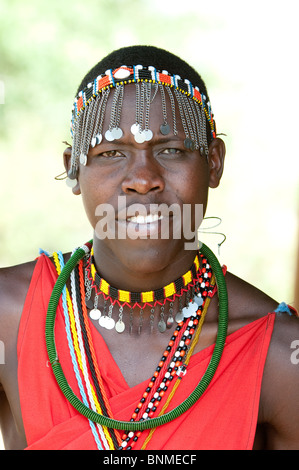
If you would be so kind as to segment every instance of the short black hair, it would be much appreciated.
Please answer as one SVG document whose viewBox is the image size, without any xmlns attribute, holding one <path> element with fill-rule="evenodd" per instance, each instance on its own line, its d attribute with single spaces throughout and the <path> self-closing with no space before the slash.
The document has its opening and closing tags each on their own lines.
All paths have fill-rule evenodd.
<svg viewBox="0 0 299 470">
<path fill-rule="evenodd" d="M 179 75 L 183 79 L 187 79 L 191 82 L 193 86 L 197 86 L 201 92 L 208 98 L 206 86 L 200 75 L 186 62 L 177 56 L 170 52 L 154 46 L 146 45 L 136 45 L 121 48 L 110 53 L 95 65 L 86 75 L 83 79 L 78 88 L 77 93 L 82 90 L 99 75 L 103 74 L 107 69 L 114 69 L 123 65 L 131 66 L 140 64 L 144 66 L 152 66 L 161 71 L 166 70 L 173 75 Z"/>
</svg>

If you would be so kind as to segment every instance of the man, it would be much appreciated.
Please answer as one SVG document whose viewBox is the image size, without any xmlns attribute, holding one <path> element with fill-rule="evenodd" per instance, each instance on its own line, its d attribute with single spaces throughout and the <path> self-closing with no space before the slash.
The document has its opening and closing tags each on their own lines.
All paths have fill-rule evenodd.
<svg viewBox="0 0 299 470">
<path fill-rule="evenodd" d="M 298 319 L 288 306 L 278 303 L 260 291 L 220 267 L 214 255 L 203 244 L 197 252 L 198 214 L 204 215 L 208 199 L 208 190 L 219 185 L 223 170 L 225 151 L 224 142 L 218 138 L 206 88 L 200 76 L 186 63 L 168 52 L 153 47 L 137 46 L 114 51 L 91 70 L 79 86 L 72 113 L 73 144 L 64 151 L 64 162 L 69 182 L 75 195 L 81 195 L 87 216 L 94 230 L 94 239 L 65 257 L 59 251 L 50 257 L 43 254 L 34 262 L 2 270 L 0 332 L 5 348 L 5 364 L 1 366 L 1 422 L 7 448 L 58 449 L 299 449 L 298 365 L 292 358 L 292 346 L 299 337 Z"/>
</svg>

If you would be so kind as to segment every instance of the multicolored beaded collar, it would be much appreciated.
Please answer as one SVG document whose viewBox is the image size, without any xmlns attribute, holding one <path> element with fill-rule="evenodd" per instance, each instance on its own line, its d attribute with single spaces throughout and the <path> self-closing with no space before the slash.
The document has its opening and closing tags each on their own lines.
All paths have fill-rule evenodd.
<svg viewBox="0 0 299 470">
<path fill-rule="evenodd" d="M 71 124 L 71 132 L 73 139 L 71 169 L 68 174 L 70 179 L 76 179 L 79 164 L 86 165 L 88 152 L 90 147 L 100 144 L 104 136 L 108 141 L 119 140 L 123 134 L 121 127 L 121 117 L 125 84 L 134 84 L 136 91 L 136 119 L 130 129 L 137 143 L 142 143 L 151 139 L 153 134 L 149 126 L 150 106 L 157 93 L 161 94 L 162 111 L 160 131 L 163 135 L 169 134 L 171 129 L 168 119 L 166 102 L 167 96 L 170 103 L 172 118 L 172 130 L 175 136 L 177 132 L 177 112 L 181 119 L 185 135 L 184 143 L 186 148 L 192 150 L 200 150 L 202 155 L 208 156 L 207 122 L 209 125 L 212 139 L 216 138 L 216 127 L 210 103 L 205 95 L 187 79 L 183 79 L 178 75 L 173 75 L 166 71 L 158 71 L 155 67 L 149 66 L 135 65 L 129 66 L 123 65 L 115 69 L 108 70 L 103 74 L 98 76 L 83 89 L 77 95 L 73 105 Z M 112 90 L 114 90 L 110 116 L 109 128 L 104 132 L 103 125 L 107 102 Z"/>
</svg>

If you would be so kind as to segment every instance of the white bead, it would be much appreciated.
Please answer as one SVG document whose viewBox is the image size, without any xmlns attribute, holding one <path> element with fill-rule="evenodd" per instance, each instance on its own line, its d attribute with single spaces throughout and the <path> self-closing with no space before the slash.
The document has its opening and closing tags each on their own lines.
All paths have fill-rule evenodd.
<svg viewBox="0 0 299 470">
<path fill-rule="evenodd" d="M 145 419 L 149 418 L 148 417 L 148 413 L 144 413 L 142 417 Z"/>
<path fill-rule="evenodd" d="M 124 79 L 129 77 L 130 76 L 130 72 L 129 70 L 124 68 L 121 68 L 115 72 L 114 77 L 117 79 Z"/>
</svg>

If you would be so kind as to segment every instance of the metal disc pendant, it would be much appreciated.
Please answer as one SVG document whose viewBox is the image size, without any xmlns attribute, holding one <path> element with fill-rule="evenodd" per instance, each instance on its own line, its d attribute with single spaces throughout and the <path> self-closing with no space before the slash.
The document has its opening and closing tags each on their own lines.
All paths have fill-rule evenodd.
<svg viewBox="0 0 299 470">
<path fill-rule="evenodd" d="M 193 299 L 194 301 L 198 306 L 199 308 L 203 303 L 203 297 L 202 299 L 201 295 L 196 294 Z"/>
<path fill-rule="evenodd" d="M 86 166 L 87 160 L 87 156 L 85 154 L 81 153 L 80 156 L 79 161 L 80 159 L 80 163 L 84 166 Z"/>
<path fill-rule="evenodd" d="M 168 329 L 171 328 L 174 322 L 173 316 L 169 316 L 167 319 L 166 325 Z"/>
<path fill-rule="evenodd" d="M 91 146 L 94 147 L 95 147 L 95 146 L 100 144 L 102 140 L 102 134 L 98 133 L 95 137 L 92 138 L 91 142 Z"/>
<path fill-rule="evenodd" d="M 125 323 L 123 321 L 119 320 L 118 320 L 115 325 L 115 328 L 118 333 L 122 333 L 125 329 Z"/>
<path fill-rule="evenodd" d="M 150 141 L 153 137 L 153 133 L 150 129 L 146 129 L 148 130 L 143 131 L 145 135 L 145 139 L 146 141 Z"/>
<path fill-rule="evenodd" d="M 114 139 L 114 137 L 112 131 L 108 129 L 105 133 L 105 137 L 107 141 L 113 141 Z"/>
<path fill-rule="evenodd" d="M 77 180 L 75 179 L 66 178 L 66 185 L 71 188 L 74 188 L 77 184 Z"/>
<path fill-rule="evenodd" d="M 109 330 L 112 330 L 115 326 L 115 321 L 110 317 L 106 317 L 105 328 Z"/>
<path fill-rule="evenodd" d="M 193 140 L 189 138 L 187 138 L 184 140 L 184 144 L 185 148 L 190 149 L 188 150 L 194 151 L 195 149 L 195 144 Z"/>
<path fill-rule="evenodd" d="M 93 309 L 94 305 L 93 300 L 91 298 L 87 299 L 89 298 L 85 298 L 85 303 L 87 308 L 89 309 Z"/>
<path fill-rule="evenodd" d="M 139 143 L 144 143 L 145 141 L 145 135 L 143 131 L 141 132 L 137 132 L 134 136 L 136 142 Z"/>
<path fill-rule="evenodd" d="M 160 128 L 160 132 L 164 135 L 168 135 L 170 131 L 170 127 L 169 124 L 165 123 L 161 125 Z"/>
<path fill-rule="evenodd" d="M 165 333 L 166 328 L 166 324 L 164 320 L 160 320 L 158 324 L 158 328 L 159 332 L 163 333 L 164 331 Z"/>
<path fill-rule="evenodd" d="M 113 136 L 114 140 L 117 140 L 121 138 L 123 134 L 123 132 L 121 128 L 117 127 L 116 127 L 112 129 L 111 132 Z"/>
<path fill-rule="evenodd" d="M 90 318 L 93 320 L 99 320 L 101 316 L 101 311 L 98 309 L 92 309 L 89 314 Z"/>
<path fill-rule="evenodd" d="M 183 308 L 182 312 L 184 316 L 184 318 L 188 318 L 195 314 L 198 309 L 198 305 L 195 302 L 191 301 L 188 306 Z"/>
<path fill-rule="evenodd" d="M 175 321 L 178 323 L 182 322 L 184 320 L 184 316 L 182 311 L 181 311 L 177 313 L 175 317 Z"/>
<path fill-rule="evenodd" d="M 139 125 L 136 123 L 132 125 L 131 128 L 131 132 L 134 136 L 139 130 Z"/>
<path fill-rule="evenodd" d="M 106 328 L 106 322 L 108 317 L 106 316 L 101 316 L 99 320 L 99 325 L 104 328 Z"/>
</svg>

